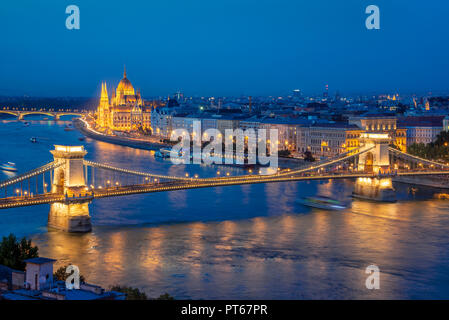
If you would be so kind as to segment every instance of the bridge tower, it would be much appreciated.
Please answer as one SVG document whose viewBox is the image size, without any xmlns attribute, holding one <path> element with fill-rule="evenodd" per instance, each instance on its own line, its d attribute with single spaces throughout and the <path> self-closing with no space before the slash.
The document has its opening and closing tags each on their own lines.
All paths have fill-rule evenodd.
<svg viewBox="0 0 449 320">
<path fill-rule="evenodd" d="M 391 142 L 391 139 L 388 134 L 370 133 L 365 133 L 361 135 L 361 143 L 364 149 L 369 151 L 359 155 L 358 170 L 377 174 L 389 172 L 391 167 L 390 165 L 389 146 Z M 371 178 L 358 178 L 354 186 L 353 196 L 360 198 L 384 202 L 392 202 L 396 201 L 396 194 L 390 177 L 382 178 L 375 177 Z"/>
<path fill-rule="evenodd" d="M 365 171 L 370 172 L 379 173 L 379 171 L 388 171 L 390 167 L 389 146 L 391 142 L 391 139 L 388 134 L 370 133 L 363 133 L 360 139 L 361 145 L 363 145 L 365 149 L 372 149 L 365 153 L 364 153 L 359 156 L 358 167 L 359 171 Z"/>
<path fill-rule="evenodd" d="M 87 187 L 85 182 L 84 169 L 84 157 L 87 153 L 82 146 L 64 146 L 56 145 L 54 150 L 51 151 L 54 157 L 54 161 L 63 164 L 54 170 L 52 186 L 52 193 L 55 193 L 64 195 L 64 201 L 51 204 L 48 222 L 49 226 L 69 232 L 87 232 L 91 231 L 91 222 L 88 205 L 92 198 L 86 191 Z"/>
</svg>

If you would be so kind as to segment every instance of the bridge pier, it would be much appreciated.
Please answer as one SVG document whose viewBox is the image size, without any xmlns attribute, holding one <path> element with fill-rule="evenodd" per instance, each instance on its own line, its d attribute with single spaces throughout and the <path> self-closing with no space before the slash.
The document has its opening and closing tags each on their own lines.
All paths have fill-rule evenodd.
<svg viewBox="0 0 449 320">
<path fill-rule="evenodd" d="M 62 194 L 66 197 L 64 201 L 51 204 L 48 220 L 48 226 L 68 232 L 90 232 L 92 228 L 88 205 L 92 197 L 86 190 L 87 188 L 84 175 L 84 157 L 87 153 L 82 146 L 62 146 L 56 145 L 54 150 L 51 151 L 54 157 L 54 161 L 64 165 L 57 167 L 54 171 L 52 186 L 52 192 Z"/>
<path fill-rule="evenodd" d="M 353 197 L 362 199 L 367 200 L 383 202 L 396 202 L 396 193 L 393 187 L 391 178 L 358 178 L 354 186 Z"/>
<path fill-rule="evenodd" d="M 80 203 L 55 203 L 51 204 L 49 213 L 48 218 L 48 226 L 52 228 L 58 229 L 63 231 L 77 233 L 84 233 L 92 231 L 91 219 L 89 213 L 88 202 L 82 202 Z"/>
</svg>

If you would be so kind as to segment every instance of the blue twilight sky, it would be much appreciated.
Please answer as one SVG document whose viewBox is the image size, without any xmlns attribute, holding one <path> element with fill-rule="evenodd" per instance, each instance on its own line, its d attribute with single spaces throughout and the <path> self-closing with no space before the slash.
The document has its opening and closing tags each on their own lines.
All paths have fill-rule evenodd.
<svg viewBox="0 0 449 320">
<path fill-rule="evenodd" d="M 321 93 L 327 83 L 332 93 L 338 90 L 343 94 L 397 91 L 401 93 L 447 91 L 449 70 L 449 1 L 443 0 L 234 0 L 150 0 L 146 1 L 82 0 L 17 0 L 0 2 L 0 95 L 65 96 L 91 96 L 99 94 L 101 80 L 116 87 L 126 63 L 129 78 L 135 87 L 141 89 L 143 96 L 162 96 L 181 90 L 188 95 L 278 95 L 288 93 L 293 89 L 300 88 L 307 94 Z M 381 12 L 381 30 L 367 30 L 365 26 L 365 8 L 371 4 L 379 5 Z M 80 30 L 67 30 L 65 7 L 71 4 L 78 5 L 81 13 Z"/>
</svg>

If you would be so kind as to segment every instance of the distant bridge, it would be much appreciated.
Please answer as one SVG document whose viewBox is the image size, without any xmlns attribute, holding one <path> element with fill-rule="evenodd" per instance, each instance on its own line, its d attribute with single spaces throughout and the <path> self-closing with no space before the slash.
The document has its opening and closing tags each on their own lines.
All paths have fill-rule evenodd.
<svg viewBox="0 0 449 320">
<path fill-rule="evenodd" d="M 61 110 L 51 111 L 42 109 L 38 110 L 28 109 L 17 110 L 4 108 L 5 109 L 0 109 L 0 114 L 7 114 L 12 115 L 18 118 L 19 120 L 23 120 L 25 116 L 30 115 L 43 115 L 51 117 L 55 119 L 55 120 L 59 120 L 63 116 L 82 116 L 89 112 L 84 110 L 79 112 L 78 112 L 66 110 L 67 111 Z"/>
</svg>

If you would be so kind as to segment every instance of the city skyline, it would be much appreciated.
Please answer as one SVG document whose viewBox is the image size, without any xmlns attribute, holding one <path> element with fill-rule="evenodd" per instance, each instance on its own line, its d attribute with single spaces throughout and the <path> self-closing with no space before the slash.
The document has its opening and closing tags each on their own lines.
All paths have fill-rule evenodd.
<svg viewBox="0 0 449 320">
<path fill-rule="evenodd" d="M 259 96 L 282 95 L 298 87 L 308 94 L 321 94 L 328 83 L 331 92 L 338 91 L 349 94 L 392 92 L 417 93 L 446 91 L 444 78 L 448 63 L 444 53 L 448 50 L 440 32 L 448 27 L 445 17 L 449 11 L 449 5 L 440 3 L 437 7 L 417 3 L 377 1 L 381 14 L 381 30 L 367 30 L 365 25 L 367 1 L 352 1 L 343 5 L 322 0 L 311 3 L 296 3 L 288 0 L 277 3 L 247 1 L 243 3 L 232 1 L 207 3 L 203 1 L 195 1 L 188 4 L 173 0 L 166 3 L 136 4 L 117 8 L 118 2 L 108 3 L 79 1 L 81 26 L 79 30 L 66 30 L 65 25 L 65 5 L 59 5 L 52 1 L 45 1 L 42 5 L 24 1 L 23 9 L 13 4 L 6 4 L 0 14 L 0 28 L 4 31 L 0 83 L 0 96 L 97 96 L 100 82 L 116 83 L 118 74 L 126 63 L 130 79 L 139 84 L 144 96 L 166 96 L 179 89 L 191 96 L 235 96 L 248 95 Z"/>
<path fill-rule="evenodd" d="M 0 10 L 0 142 L 0 303 L 17 300 L 65 301 L 78 300 L 152 300 L 157 308 L 159 300 L 179 300 L 174 304 L 160 304 L 166 318 L 281 318 L 279 311 L 299 312 L 293 300 L 418 300 L 449 299 L 449 213 L 449 89 L 447 85 L 449 1 L 367 0 L 235 0 L 95 1 L 19 0 L 3 4 Z"/>
</svg>

